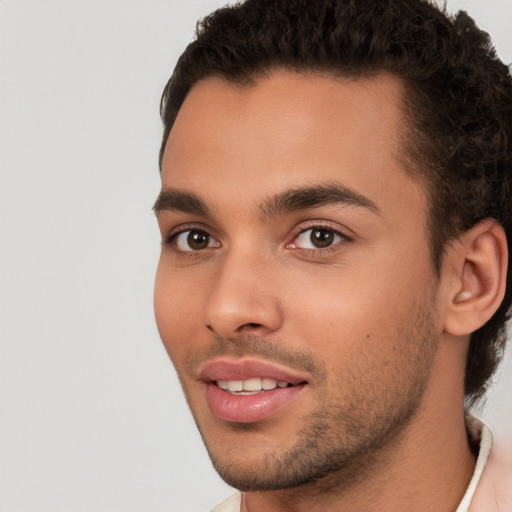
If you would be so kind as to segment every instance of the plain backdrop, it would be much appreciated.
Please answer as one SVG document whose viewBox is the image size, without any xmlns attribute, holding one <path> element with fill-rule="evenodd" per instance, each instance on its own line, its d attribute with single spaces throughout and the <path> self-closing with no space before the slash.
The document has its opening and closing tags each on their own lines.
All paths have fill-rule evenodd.
<svg viewBox="0 0 512 512">
<path fill-rule="evenodd" d="M 185 404 L 169 360 L 159 340 L 152 313 L 152 290 L 160 240 L 151 207 L 160 187 L 157 160 L 161 131 L 158 109 L 160 94 L 179 54 L 192 37 L 196 20 L 225 2 L 213 0 L 0 0 L 0 221 L 1 233 L 0 316 L 1 413 L 0 506 L 1 512 L 205 511 L 232 492 L 213 471 Z M 512 0 L 449 1 L 449 9 L 465 8 L 490 32 L 503 61 L 512 62 Z M 512 437 L 512 361 L 509 353 L 482 416 L 502 436 Z"/>
</svg>

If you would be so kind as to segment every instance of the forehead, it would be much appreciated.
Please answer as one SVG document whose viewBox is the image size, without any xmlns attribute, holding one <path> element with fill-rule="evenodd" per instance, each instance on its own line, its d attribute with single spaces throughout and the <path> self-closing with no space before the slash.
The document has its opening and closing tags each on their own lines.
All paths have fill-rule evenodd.
<svg viewBox="0 0 512 512">
<path fill-rule="evenodd" d="M 262 197 L 277 189 L 320 182 L 325 183 L 334 181 L 383 202 L 396 200 L 399 194 L 406 201 L 409 186 L 411 204 L 418 201 L 418 186 L 403 169 L 401 139 L 405 129 L 403 110 L 404 85 L 398 78 L 384 74 L 371 78 L 348 78 L 277 71 L 251 85 L 239 86 L 218 78 L 208 78 L 195 85 L 181 108 L 167 142 L 163 160 L 162 173 L 163 188 L 193 189 L 213 203 L 224 199 L 232 201 L 247 195 Z"/>
</svg>

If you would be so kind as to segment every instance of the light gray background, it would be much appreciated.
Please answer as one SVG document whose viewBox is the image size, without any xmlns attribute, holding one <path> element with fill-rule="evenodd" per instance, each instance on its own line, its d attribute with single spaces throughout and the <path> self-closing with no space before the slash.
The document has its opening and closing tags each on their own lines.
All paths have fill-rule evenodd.
<svg viewBox="0 0 512 512">
<path fill-rule="evenodd" d="M 224 3 L 219 0 L 0 0 L 0 225 L 1 229 L 0 320 L 1 409 L 0 510 L 4 512 L 205 511 L 232 491 L 213 472 L 155 328 L 152 309 L 152 287 L 159 249 L 159 235 L 150 209 L 159 189 L 157 157 L 161 131 L 158 109 L 160 94 L 178 56 L 192 36 L 196 19 Z M 465 7 L 492 36 L 503 60 L 512 63 L 512 0 L 449 1 L 450 8 Z M 492 393 L 484 416 L 496 432 L 509 437 L 512 430 L 512 360 L 508 353 L 502 377 Z"/>
</svg>

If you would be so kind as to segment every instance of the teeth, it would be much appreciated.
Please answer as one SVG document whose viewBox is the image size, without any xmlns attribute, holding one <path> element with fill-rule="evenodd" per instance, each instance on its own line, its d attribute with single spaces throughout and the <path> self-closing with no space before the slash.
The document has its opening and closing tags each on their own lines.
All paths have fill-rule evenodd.
<svg viewBox="0 0 512 512">
<path fill-rule="evenodd" d="M 277 387 L 282 388 L 288 387 L 290 384 L 285 381 L 277 381 L 273 379 L 256 377 L 242 381 L 232 381 L 220 380 L 216 381 L 219 388 L 230 392 L 244 395 L 257 393 L 263 390 L 271 390 Z"/>
<path fill-rule="evenodd" d="M 242 391 L 243 389 L 243 381 L 229 381 L 228 383 L 228 387 L 229 391 L 235 392 Z"/>
<path fill-rule="evenodd" d="M 265 390 L 270 390 L 275 388 L 277 384 L 277 383 L 274 379 L 264 378 L 262 380 L 262 388 Z"/>
<path fill-rule="evenodd" d="M 254 378 L 243 381 L 243 390 L 246 391 L 257 391 L 262 389 L 262 379 L 260 378 Z"/>
</svg>

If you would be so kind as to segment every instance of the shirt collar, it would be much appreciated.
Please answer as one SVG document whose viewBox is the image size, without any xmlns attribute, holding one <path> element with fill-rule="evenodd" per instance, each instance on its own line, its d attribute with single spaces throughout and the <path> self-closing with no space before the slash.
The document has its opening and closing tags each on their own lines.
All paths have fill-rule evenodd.
<svg viewBox="0 0 512 512">
<path fill-rule="evenodd" d="M 477 459 L 473 475 L 471 479 L 465 494 L 456 511 L 457 512 L 468 512 L 469 507 L 478 484 L 481 478 L 484 469 L 488 460 L 492 444 L 492 435 L 487 426 L 472 416 L 466 416 L 466 425 L 471 446 L 479 446 Z"/>
</svg>

